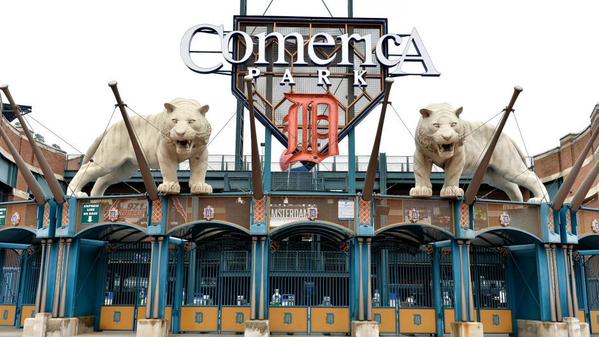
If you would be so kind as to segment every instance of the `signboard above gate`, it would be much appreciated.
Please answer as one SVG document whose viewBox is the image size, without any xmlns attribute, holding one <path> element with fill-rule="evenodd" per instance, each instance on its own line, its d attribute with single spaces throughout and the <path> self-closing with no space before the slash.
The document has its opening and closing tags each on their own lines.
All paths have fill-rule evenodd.
<svg viewBox="0 0 599 337">
<path fill-rule="evenodd" d="M 181 57 L 188 68 L 199 73 L 223 73 L 222 69 L 225 62 L 232 64 L 232 92 L 245 103 L 247 98 L 244 77 L 250 73 L 255 79 L 255 107 L 258 118 L 284 146 L 288 146 L 290 134 L 299 139 L 303 138 L 301 126 L 310 121 L 297 120 L 298 130 L 290 133 L 287 116 L 294 103 L 289 98 L 289 94 L 312 94 L 327 93 L 333 95 L 338 104 L 337 143 L 382 100 L 385 76 L 440 76 L 435 67 L 416 29 L 404 34 L 387 34 L 387 19 L 363 18 L 326 18 L 292 17 L 238 16 L 234 19 L 234 31 L 225 33 L 223 25 L 201 24 L 190 28 L 185 34 L 181 43 Z M 318 148 L 324 152 L 328 151 L 330 140 L 324 137 L 318 140 Z M 325 104 L 315 108 L 318 116 L 327 116 L 332 112 Z M 329 126 L 328 119 L 322 117 L 317 126 L 328 133 Z M 201 58 L 215 52 L 223 54 L 220 60 Z M 206 50 L 210 39 L 214 40 L 214 34 L 220 46 Z"/>
</svg>

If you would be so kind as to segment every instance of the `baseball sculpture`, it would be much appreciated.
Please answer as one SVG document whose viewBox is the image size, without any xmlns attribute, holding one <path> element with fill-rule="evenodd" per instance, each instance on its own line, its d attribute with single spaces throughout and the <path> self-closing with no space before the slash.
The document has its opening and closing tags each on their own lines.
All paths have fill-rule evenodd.
<svg viewBox="0 0 599 337">
<path fill-rule="evenodd" d="M 189 184 L 192 193 L 212 193 L 212 187 L 205 182 L 208 160 L 207 144 L 211 133 L 211 126 L 205 116 L 209 109 L 209 105 L 203 105 L 192 99 L 178 98 L 164 104 L 165 110 L 160 113 L 144 117 L 136 116 L 130 118 L 146 158 L 151 168 L 160 170 L 164 181 L 158 186 L 158 191 L 169 194 L 176 194 L 181 191 L 177 176 L 178 163 L 186 160 L 190 161 L 191 176 Z M 136 172 L 138 165 L 134 151 L 124 123 L 120 122 L 113 125 L 102 135 L 97 138 L 88 150 L 83 160 L 83 164 L 69 185 L 68 195 L 87 196 L 81 189 L 88 183 L 95 180 L 91 196 L 102 196 L 110 185 L 126 180 Z"/>
<path fill-rule="evenodd" d="M 410 191 L 410 196 L 417 197 L 432 197 L 431 170 L 433 164 L 443 168 L 445 173 L 445 181 L 440 193 L 441 197 L 451 198 L 463 196 L 464 191 L 459 187 L 459 180 L 462 175 L 472 175 L 479 160 L 494 132 L 494 127 L 480 122 L 470 122 L 459 118 L 463 108 L 454 108 L 447 103 L 430 105 L 420 110 L 421 116 L 416 129 L 415 142 L 416 146 L 414 162 L 415 186 Z M 519 185 L 531 191 L 534 197 L 528 200 L 534 202 L 547 201 L 547 191 L 542 183 L 535 173 L 528 169 L 524 156 L 512 139 L 502 133 L 499 139 L 485 175 L 484 182 L 505 192 L 512 201 L 522 201 L 523 197 Z"/>
</svg>

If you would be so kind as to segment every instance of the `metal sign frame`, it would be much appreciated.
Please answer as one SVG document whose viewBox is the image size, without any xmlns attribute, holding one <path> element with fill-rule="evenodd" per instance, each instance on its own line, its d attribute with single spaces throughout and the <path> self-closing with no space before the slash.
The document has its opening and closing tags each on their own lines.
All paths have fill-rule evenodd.
<svg viewBox="0 0 599 337">
<path fill-rule="evenodd" d="M 294 24 L 323 26 L 330 25 L 334 27 L 341 25 L 346 25 L 346 30 L 341 32 L 342 34 L 351 29 L 361 26 L 380 26 L 380 36 L 387 34 L 387 18 L 334 18 L 312 17 L 278 16 L 234 16 L 233 23 L 234 30 L 240 30 L 241 24 L 249 24 L 253 23 L 257 24 L 290 25 Z M 387 67 L 378 65 L 376 76 L 381 82 L 380 90 L 361 111 L 354 114 L 345 122 L 345 126 L 339 130 L 338 141 L 340 141 L 376 107 L 382 101 L 384 94 L 384 80 L 388 75 L 388 71 Z M 249 66 L 243 64 L 239 65 L 233 63 L 232 67 L 231 86 L 231 90 L 236 97 L 249 109 L 245 92 L 243 89 L 243 77 L 246 73 L 242 76 L 241 72 L 245 70 Z M 263 112 L 257 110 L 256 118 L 266 127 L 272 131 L 272 135 L 286 147 L 288 146 L 288 140 L 286 136 L 278 126 L 267 116 Z M 240 51 L 240 40 L 233 44 L 233 59 L 236 59 Z M 350 71 L 345 73 L 347 77 L 351 76 L 352 72 Z M 328 145 L 321 150 L 325 153 L 328 149 Z M 353 68 L 353 66 L 337 66 L 340 67 Z M 326 66 L 317 66 L 320 68 L 330 67 L 331 65 Z M 362 67 L 356 66 L 357 69 L 363 69 Z M 386 46 L 383 46 L 386 55 Z M 271 66 L 273 61 L 271 60 L 269 66 Z M 350 56 L 354 56 L 352 51 Z"/>
</svg>

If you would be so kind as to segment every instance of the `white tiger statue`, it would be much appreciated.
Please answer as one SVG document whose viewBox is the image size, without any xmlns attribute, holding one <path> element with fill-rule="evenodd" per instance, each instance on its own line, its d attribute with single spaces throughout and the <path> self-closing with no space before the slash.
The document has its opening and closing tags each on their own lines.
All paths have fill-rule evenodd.
<svg viewBox="0 0 599 337">
<path fill-rule="evenodd" d="M 456 109 L 445 103 L 440 104 L 432 104 L 420 110 L 421 116 L 417 126 L 415 139 L 416 147 L 414 159 L 415 185 L 410 191 L 410 196 L 417 197 L 432 197 L 431 170 L 433 164 L 443 168 L 445 173 L 444 184 L 440 192 L 440 196 L 446 198 L 454 198 L 463 196 L 464 192 L 459 186 L 459 180 L 462 175 L 472 176 L 485 149 L 494 132 L 496 127 L 478 122 L 470 122 L 459 118 L 462 111 L 462 107 Z M 528 169 L 524 156 L 512 139 L 502 133 L 499 138 L 484 177 L 484 182 L 505 192 L 511 201 L 522 201 L 523 197 L 519 185 L 531 191 L 534 196 L 527 201 L 532 202 L 549 201 L 546 189 L 536 174 Z"/>
<path fill-rule="evenodd" d="M 191 99 L 178 98 L 164 104 L 165 110 L 160 113 L 144 117 L 136 116 L 129 117 L 149 165 L 153 169 L 160 169 L 164 181 L 158 187 L 158 191 L 167 194 L 176 194 L 181 191 L 177 176 L 178 163 L 189 159 L 191 174 L 189 184 L 191 193 L 212 193 L 212 187 L 205 182 L 208 160 L 207 144 L 211 133 L 211 126 L 205 116 L 210 107 Z M 139 166 L 125 124 L 121 121 L 113 125 L 91 145 L 83 159 L 83 164 L 68 186 L 68 195 L 86 196 L 82 189 L 87 183 L 96 180 L 91 192 L 92 196 L 102 196 L 110 185 L 126 180 L 134 174 Z"/>
</svg>

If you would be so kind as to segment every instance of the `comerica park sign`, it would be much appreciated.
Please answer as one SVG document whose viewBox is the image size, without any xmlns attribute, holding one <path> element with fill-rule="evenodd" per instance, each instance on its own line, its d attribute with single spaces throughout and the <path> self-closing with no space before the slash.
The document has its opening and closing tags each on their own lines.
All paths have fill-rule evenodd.
<svg viewBox="0 0 599 337">
<path fill-rule="evenodd" d="M 409 75 L 436 76 L 440 75 L 433 63 L 420 36 L 415 28 L 408 34 L 386 33 L 382 36 L 356 31 L 349 33 L 341 29 L 333 35 L 334 29 L 319 31 L 269 31 L 255 27 L 251 31 L 237 30 L 225 32 L 224 25 L 200 24 L 190 28 L 185 34 L 181 42 L 181 55 L 186 67 L 198 73 L 213 73 L 219 71 L 225 62 L 235 65 L 251 65 L 249 72 L 256 78 L 264 73 L 259 67 L 271 65 L 285 66 L 279 85 L 295 85 L 292 67 L 352 67 L 353 86 L 360 87 L 369 85 L 365 79 L 369 68 L 380 66 L 391 70 L 388 76 L 404 76 Z M 211 63 L 201 63 L 194 60 L 193 55 L 200 52 L 192 47 L 203 34 L 217 35 L 220 45 L 221 60 Z M 312 70 L 319 86 L 331 85 L 331 71 L 325 68 L 319 68 Z M 417 63 L 421 66 L 419 70 L 410 72 L 405 69 L 407 63 Z M 275 22 L 285 27 L 285 20 L 290 18 L 281 18 Z M 333 20 L 313 17 L 312 21 L 322 20 L 326 23 Z M 244 17 L 236 17 L 236 22 L 244 20 Z M 268 51 L 267 46 L 274 46 Z M 396 48 L 395 53 L 389 51 Z M 263 16 L 261 21 L 265 21 Z"/>
<path fill-rule="evenodd" d="M 181 40 L 180 50 L 183 61 L 188 68 L 195 72 L 203 74 L 215 73 L 231 75 L 231 92 L 247 106 L 247 88 L 244 79 L 248 74 L 253 77 L 254 108 L 257 117 L 287 149 L 281 156 L 281 168 L 286 171 L 296 161 L 318 163 L 326 157 L 337 154 L 337 145 L 383 98 L 386 77 L 419 76 L 435 77 L 440 75 L 431 58 L 418 31 L 414 28 L 408 33 L 388 33 L 386 18 L 338 18 L 302 17 L 234 16 L 233 31 L 225 31 L 224 25 L 200 24 L 189 28 Z"/>
</svg>

